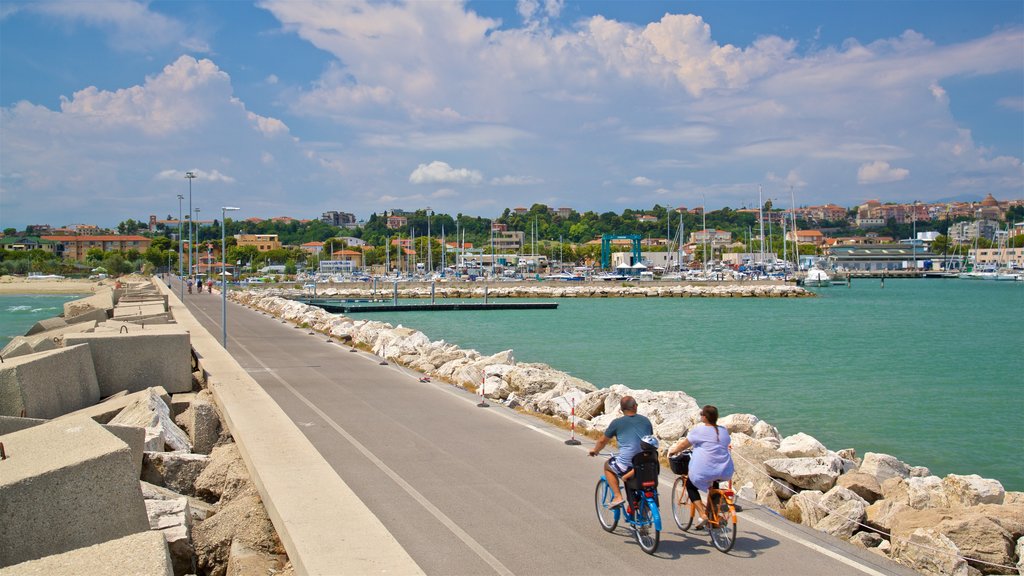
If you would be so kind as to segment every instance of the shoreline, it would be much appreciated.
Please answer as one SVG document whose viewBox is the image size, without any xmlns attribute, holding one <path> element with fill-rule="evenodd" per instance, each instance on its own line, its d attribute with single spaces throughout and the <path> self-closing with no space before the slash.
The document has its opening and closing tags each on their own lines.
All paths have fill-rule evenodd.
<svg viewBox="0 0 1024 576">
<path fill-rule="evenodd" d="M 30 280 L 24 277 L 8 276 L 0 276 L 0 295 L 63 294 L 89 294 L 97 292 L 100 288 L 113 285 L 113 281 L 109 280 L 67 279 Z"/>
</svg>

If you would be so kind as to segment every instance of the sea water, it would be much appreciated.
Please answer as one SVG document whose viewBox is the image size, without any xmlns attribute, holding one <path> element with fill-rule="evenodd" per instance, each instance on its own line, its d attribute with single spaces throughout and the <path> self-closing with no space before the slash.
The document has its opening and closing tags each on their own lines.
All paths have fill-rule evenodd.
<svg viewBox="0 0 1024 576">
<path fill-rule="evenodd" d="M 58 316 L 63 313 L 63 303 L 82 298 L 81 294 L 5 294 L 0 296 L 0 350 L 15 336 L 24 335 L 37 321 Z"/>
<path fill-rule="evenodd" d="M 512 348 L 518 362 L 543 362 L 603 388 L 619 382 L 635 389 L 682 390 L 702 404 L 716 404 L 722 414 L 751 413 L 778 427 L 783 436 L 804 431 L 834 450 L 853 447 L 860 456 L 869 451 L 891 454 L 912 465 L 929 467 L 933 474 L 975 474 L 1000 480 L 1008 490 L 1024 490 L 1024 468 L 1020 461 L 1024 427 L 1024 283 L 934 279 L 854 279 L 851 285 L 816 289 L 817 298 L 562 298 L 557 310 L 357 313 L 348 316 L 391 322 L 420 330 L 433 340 L 441 339 L 488 354 Z"/>
</svg>

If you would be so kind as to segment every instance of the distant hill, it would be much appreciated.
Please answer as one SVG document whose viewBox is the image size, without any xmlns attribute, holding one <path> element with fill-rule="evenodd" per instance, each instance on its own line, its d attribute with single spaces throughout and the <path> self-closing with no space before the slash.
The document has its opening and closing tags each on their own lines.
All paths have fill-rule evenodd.
<svg viewBox="0 0 1024 576">
<path fill-rule="evenodd" d="M 983 200 L 984 196 L 973 194 L 963 194 L 961 195 L 941 198 L 931 201 L 931 203 L 967 202 L 980 202 Z"/>
</svg>

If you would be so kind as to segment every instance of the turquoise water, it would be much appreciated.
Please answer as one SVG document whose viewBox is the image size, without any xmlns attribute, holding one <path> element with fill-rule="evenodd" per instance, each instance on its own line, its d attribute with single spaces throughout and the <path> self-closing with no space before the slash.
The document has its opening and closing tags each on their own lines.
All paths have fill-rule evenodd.
<svg viewBox="0 0 1024 576">
<path fill-rule="evenodd" d="M 27 295 L 0 295 L 0 348 L 7 345 L 12 337 L 22 335 L 38 321 L 44 319 L 54 317 L 63 313 L 63 303 L 77 299 L 81 299 L 82 295 L 70 294 L 51 295 L 31 294 Z"/>
<path fill-rule="evenodd" d="M 928 466 L 934 474 L 978 474 L 1000 480 L 1008 490 L 1024 490 L 1024 469 L 1019 458 L 1024 440 L 1024 283 L 954 280 L 886 280 L 883 289 L 878 280 L 854 280 L 852 287 L 822 288 L 815 299 L 560 299 L 558 310 L 372 313 L 349 315 L 413 327 L 428 335 L 488 354 L 512 348 L 518 361 L 542 362 L 603 387 L 618 383 L 634 388 L 684 391 L 701 403 L 717 404 L 722 413 L 752 413 L 778 427 L 783 435 L 807 432 L 835 450 L 852 446 L 860 455 L 868 451 L 890 453 L 913 465 Z"/>
</svg>

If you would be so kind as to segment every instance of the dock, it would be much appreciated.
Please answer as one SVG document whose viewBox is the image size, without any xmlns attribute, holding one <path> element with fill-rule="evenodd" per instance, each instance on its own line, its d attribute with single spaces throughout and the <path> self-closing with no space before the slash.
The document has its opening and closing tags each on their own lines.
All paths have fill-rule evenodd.
<svg viewBox="0 0 1024 576">
<path fill-rule="evenodd" d="M 361 303 L 349 300 L 336 300 L 296 298 L 295 300 L 311 306 L 316 306 L 332 313 L 352 313 L 424 311 L 489 310 L 521 310 L 554 309 L 558 306 L 558 302 L 459 302 L 408 304 L 383 303 L 377 304 Z"/>
</svg>

